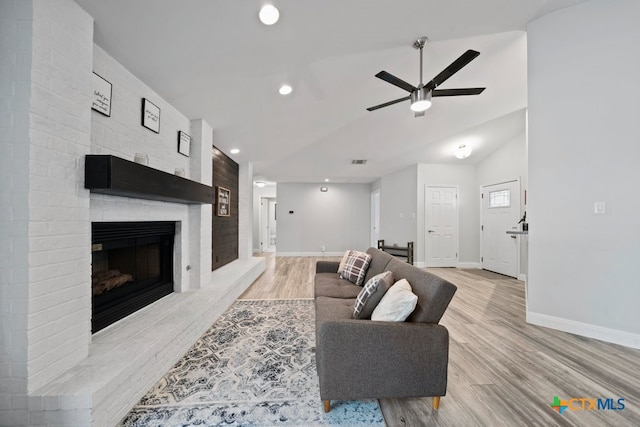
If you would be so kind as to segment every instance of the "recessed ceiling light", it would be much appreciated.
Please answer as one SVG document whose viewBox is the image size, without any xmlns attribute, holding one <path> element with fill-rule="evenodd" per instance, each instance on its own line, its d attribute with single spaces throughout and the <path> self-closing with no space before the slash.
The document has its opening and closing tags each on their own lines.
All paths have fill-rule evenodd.
<svg viewBox="0 0 640 427">
<path fill-rule="evenodd" d="M 273 25 L 278 21 L 279 17 L 279 12 L 277 8 L 271 4 L 267 4 L 261 8 L 259 14 L 259 18 L 262 23 L 266 25 Z"/>
<path fill-rule="evenodd" d="M 325 178 L 324 181 L 325 182 L 329 182 L 330 181 L 329 178 Z"/>
<path fill-rule="evenodd" d="M 287 95 L 291 93 L 292 91 L 292 87 L 286 84 L 283 84 L 279 89 L 279 93 L 282 95 Z"/>
<path fill-rule="evenodd" d="M 266 186 L 266 182 L 262 181 L 256 181 L 255 184 L 257 187 L 264 187 Z"/>
<path fill-rule="evenodd" d="M 235 148 L 234 148 L 230 150 L 230 153 L 233 154 L 237 154 L 241 151 L 239 149 Z"/>
</svg>

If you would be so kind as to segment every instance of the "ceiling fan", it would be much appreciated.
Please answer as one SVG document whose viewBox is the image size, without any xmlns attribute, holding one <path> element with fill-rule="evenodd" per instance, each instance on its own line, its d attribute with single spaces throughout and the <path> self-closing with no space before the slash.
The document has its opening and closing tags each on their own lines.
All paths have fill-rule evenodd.
<svg viewBox="0 0 640 427">
<path fill-rule="evenodd" d="M 423 69 L 423 49 L 428 40 L 427 36 L 415 40 L 412 46 L 420 51 L 420 84 L 416 87 L 385 71 L 381 71 L 375 76 L 410 93 L 410 95 L 372 107 L 366 109 L 372 111 L 411 99 L 411 110 L 415 112 L 415 117 L 420 117 L 425 115 L 425 111 L 431 106 L 431 97 L 437 97 L 450 96 L 477 95 L 483 92 L 485 88 L 441 89 L 436 89 L 449 78 L 477 57 L 480 53 L 473 50 L 468 50 L 425 85 L 422 80 Z"/>
</svg>

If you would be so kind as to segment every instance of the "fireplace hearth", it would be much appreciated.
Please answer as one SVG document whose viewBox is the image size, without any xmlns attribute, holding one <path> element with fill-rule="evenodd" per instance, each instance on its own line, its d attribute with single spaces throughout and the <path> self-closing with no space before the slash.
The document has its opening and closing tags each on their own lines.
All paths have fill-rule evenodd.
<svg viewBox="0 0 640 427">
<path fill-rule="evenodd" d="M 97 222 L 92 224 L 92 334 L 173 292 L 173 248 L 175 232 L 175 222 Z"/>
</svg>

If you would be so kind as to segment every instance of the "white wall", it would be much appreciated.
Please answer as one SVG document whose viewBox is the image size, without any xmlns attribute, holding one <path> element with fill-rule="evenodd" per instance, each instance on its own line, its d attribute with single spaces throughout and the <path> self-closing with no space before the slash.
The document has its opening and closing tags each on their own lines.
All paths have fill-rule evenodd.
<svg viewBox="0 0 640 427">
<path fill-rule="evenodd" d="M 381 178 L 380 183 L 380 239 L 385 240 L 385 245 L 391 245 L 406 246 L 407 242 L 414 241 L 414 248 L 418 241 L 417 230 L 417 223 L 418 207 L 416 198 L 417 180 L 417 164 Z"/>
<path fill-rule="evenodd" d="M 477 174 L 479 187 L 509 181 L 514 179 L 521 178 L 522 190 L 521 199 L 524 204 L 524 191 L 527 187 L 527 166 L 526 137 L 524 127 L 522 132 L 514 136 L 499 148 L 477 164 Z"/>
<path fill-rule="evenodd" d="M 75 2 L 2 2 L 0 17 L 2 37 L 0 55 L 2 67 L 0 89 L 0 159 L 0 201 L 0 297 L 1 347 L 0 354 L 0 421 L 6 425 L 18 425 L 27 423 L 27 394 L 87 356 L 90 337 L 90 256 L 89 193 L 77 184 L 84 175 L 82 157 L 89 152 L 90 126 L 89 94 L 92 58 L 92 19 Z M 64 25 L 70 21 L 75 25 Z"/>
<path fill-rule="evenodd" d="M 477 174 L 479 187 L 520 179 L 520 216 L 526 211 L 524 191 L 528 188 L 527 167 L 527 157 L 526 134 L 524 128 L 522 132 L 516 135 L 495 151 L 480 162 L 477 166 Z M 520 240 L 520 276 L 526 275 L 527 270 L 528 250 L 527 237 L 521 236 L 517 238 Z"/>
<path fill-rule="evenodd" d="M 369 247 L 370 203 L 370 186 L 365 184 L 318 184 L 296 183 L 279 183 L 277 191 L 277 217 L 278 225 L 277 255 L 321 255 L 323 245 L 326 255 L 342 254 L 346 249 L 357 249 L 364 250 Z M 320 192 L 321 185 L 329 188 L 327 192 Z"/>
<path fill-rule="evenodd" d="M 419 164 L 418 169 L 417 207 L 418 211 L 417 228 L 417 240 L 416 261 L 422 263 L 426 262 L 425 198 L 425 186 L 445 185 L 458 186 L 459 246 L 459 262 L 469 265 L 477 265 L 480 259 L 479 244 L 480 234 L 479 229 L 480 207 L 480 194 L 475 165 L 429 164 Z"/>
<path fill-rule="evenodd" d="M 6 425 L 27 424 L 27 361 L 28 353 L 26 341 L 28 301 L 28 279 L 29 271 L 27 238 L 29 233 L 28 205 L 29 167 L 30 73 L 32 58 L 32 7 L 31 3 L 4 2 L 0 14 L 0 28 L 2 35 L 0 58 L 2 69 L 0 77 L 0 173 L 0 353 L 0 419 Z"/>
<path fill-rule="evenodd" d="M 178 131 L 183 131 L 192 136 L 190 119 L 181 113 L 125 68 L 100 47 L 95 45 L 94 49 L 93 70 L 112 84 L 112 107 L 111 118 L 92 111 L 92 154 L 109 154 L 133 161 L 135 153 L 146 153 L 149 157 L 149 167 L 173 174 L 176 168 L 184 169 L 187 178 L 192 178 L 190 158 L 177 152 L 177 139 Z M 142 126 L 140 114 L 142 98 L 146 98 L 160 108 L 160 133 L 158 134 Z"/>
<path fill-rule="evenodd" d="M 528 26 L 529 99 L 528 122 L 529 193 L 528 218 L 530 223 L 527 321 L 640 348 L 640 296 L 638 256 L 640 252 L 640 200 L 634 188 L 640 180 L 638 134 L 640 57 L 637 53 L 640 36 L 640 2 L 633 0 L 594 0 L 539 18 Z M 606 202 L 606 214 L 594 214 L 594 202 Z"/>
</svg>

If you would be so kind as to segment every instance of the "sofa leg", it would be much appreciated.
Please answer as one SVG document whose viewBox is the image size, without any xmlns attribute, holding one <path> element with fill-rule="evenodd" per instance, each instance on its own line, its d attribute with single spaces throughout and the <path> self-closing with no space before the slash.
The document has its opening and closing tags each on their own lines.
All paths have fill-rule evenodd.
<svg viewBox="0 0 640 427">
<path fill-rule="evenodd" d="M 324 411 L 325 413 L 329 413 L 330 411 L 330 400 L 325 400 L 323 401 L 324 407 Z"/>
<path fill-rule="evenodd" d="M 436 397 L 432 397 L 432 405 L 434 410 L 438 410 L 440 402 L 440 396 L 434 396 Z"/>
</svg>

